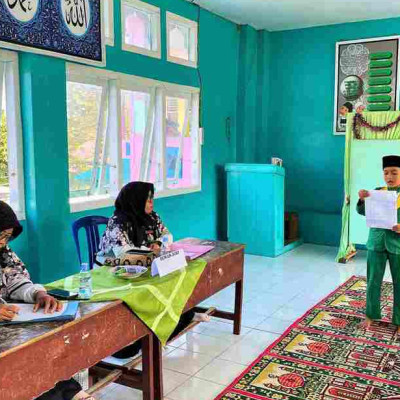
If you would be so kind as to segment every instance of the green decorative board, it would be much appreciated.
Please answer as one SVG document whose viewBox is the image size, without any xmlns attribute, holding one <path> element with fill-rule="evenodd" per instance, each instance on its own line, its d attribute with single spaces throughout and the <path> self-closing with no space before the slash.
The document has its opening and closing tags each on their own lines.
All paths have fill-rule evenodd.
<svg viewBox="0 0 400 400">
<path fill-rule="evenodd" d="M 370 78 L 368 81 L 369 86 L 386 85 L 390 85 L 392 82 L 392 78 L 388 77 L 373 77 L 375 78 Z"/>
<path fill-rule="evenodd" d="M 367 106 L 367 110 L 370 111 L 388 111 L 391 109 L 391 105 L 389 104 L 370 104 Z"/>
<path fill-rule="evenodd" d="M 379 52 L 375 53 L 370 53 L 369 57 L 370 59 L 371 60 L 377 60 L 390 59 L 393 57 L 393 53 L 391 52 Z"/>
<path fill-rule="evenodd" d="M 367 89 L 367 94 L 385 94 L 390 93 L 392 89 L 391 88 L 390 86 L 372 86 Z"/>
<path fill-rule="evenodd" d="M 347 114 L 352 113 L 361 114 L 365 111 L 389 111 L 398 109 L 398 81 L 400 42 L 400 35 L 394 36 L 378 37 L 366 39 L 336 42 L 335 112 L 334 129 L 334 134 L 345 134 L 347 125 Z"/>
<path fill-rule="evenodd" d="M 377 95 L 375 96 L 369 96 L 367 99 L 368 102 L 371 103 L 387 103 L 391 101 L 391 96 L 387 95 Z"/>
<path fill-rule="evenodd" d="M 373 69 L 368 72 L 369 77 L 390 76 L 392 75 L 392 69 L 385 69 L 381 68 L 383 69 Z"/>
<path fill-rule="evenodd" d="M 392 67 L 393 63 L 391 60 L 379 60 L 375 61 L 371 61 L 370 64 L 370 68 L 385 68 Z"/>
</svg>

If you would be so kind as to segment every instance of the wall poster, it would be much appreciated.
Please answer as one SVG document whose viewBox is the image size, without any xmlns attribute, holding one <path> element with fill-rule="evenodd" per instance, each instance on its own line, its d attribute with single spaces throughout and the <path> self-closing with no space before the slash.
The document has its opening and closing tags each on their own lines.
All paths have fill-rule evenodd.
<svg viewBox="0 0 400 400">
<path fill-rule="evenodd" d="M 392 111 L 398 109 L 398 76 L 399 54 L 399 36 L 385 37 L 352 41 L 336 42 L 336 51 L 335 90 L 334 134 L 346 134 L 346 114 L 350 112 L 362 113 L 364 111 Z"/>
</svg>

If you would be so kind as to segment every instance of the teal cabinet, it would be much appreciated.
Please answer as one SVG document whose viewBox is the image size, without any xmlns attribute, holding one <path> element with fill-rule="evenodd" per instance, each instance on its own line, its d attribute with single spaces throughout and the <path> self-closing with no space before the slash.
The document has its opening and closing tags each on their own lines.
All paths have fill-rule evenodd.
<svg viewBox="0 0 400 400">
<path fill-rule="evenodd" d="M 246 253 L 271 257 L 278 256 L 295 247 L 300 243 L 284 246 L 284 214 L 285 172 L 284 168 L 268 164 L 227 164 L 225 168 L 227 175 L 228 231 L 228 241 L 233 242 L 244 243 L 246 247 Z"/>
</svg>

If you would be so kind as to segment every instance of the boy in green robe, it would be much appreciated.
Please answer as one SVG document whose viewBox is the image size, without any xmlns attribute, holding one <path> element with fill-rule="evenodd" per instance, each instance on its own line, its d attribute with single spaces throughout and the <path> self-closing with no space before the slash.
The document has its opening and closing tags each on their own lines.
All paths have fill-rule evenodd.
<svg viewBox="0 0 400 400">
<path fill-rule="evenodd" d="M 398 328 L 397 332 L 400 333 L 400 224 L 396 224 L 392 229 L 371 228 L 369 234 L 367 245 L 368 254 L 367 257 L 367 288 L 366 311 L 366 320 L 365 325 L 367 328 L 371 325 L 372 321 L 381 319 L 381 307 L 380 302 L 381 290 L 387 259 L 389 262 L 393 283 L 393 296 L 394 300 L 392 321 Z M 377 188 L 376 190 L 386 190 L 400 192 L 400 156 L 391 155 L 383 157 L 383 171 L 384 179 L 387 185 L 386 187 Z M 357 204 L 357 212 L 362 215 L 365 215 L 365 198 L 369 197 L 369 192 L 366 190 L 359 190 L 359 200 Z M 397 208 L 398 222 L 400 219 L 400 198 L 397 204 Z"/>
</svg>

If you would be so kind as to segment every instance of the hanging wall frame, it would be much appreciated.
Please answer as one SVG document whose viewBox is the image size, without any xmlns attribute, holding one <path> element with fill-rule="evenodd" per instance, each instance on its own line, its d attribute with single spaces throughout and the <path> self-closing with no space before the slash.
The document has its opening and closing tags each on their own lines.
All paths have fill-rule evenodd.
<svg viewBox="0 0 400 400">
<path fill-rule="evenodd" d="M 354 112 L 361 113 L 365 111 L 393 111 L 398 109 L 398 76 L 399 54 L 399 36 L 386 37 L 337 42 L 336 47 L 335 90 L 334 125 L 334 134 L 343 136 L 346 132 L 346 126 L 347 114 Z"/>
<path fill-rule="evenodd" d="M 16 50 L 37 53 L 92 65 L 105 66 L 105 42 L 103 29 L 102 0 L 0 0 L 0 47 Z"/>
</svg>

